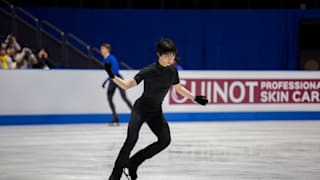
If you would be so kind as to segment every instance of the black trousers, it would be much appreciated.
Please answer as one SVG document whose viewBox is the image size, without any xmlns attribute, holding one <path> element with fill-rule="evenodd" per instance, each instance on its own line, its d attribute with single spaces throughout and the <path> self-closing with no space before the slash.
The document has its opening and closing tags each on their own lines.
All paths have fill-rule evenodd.
<svg viewBox="0 0 320 180">
<path fill-rule="evenodd" d="M 122 98 L 130 109 L 131 111 L 132 109 L 132 105 L 128 98 L 127 97 L 125 91 L 119 87 L 111 80 L 110 79 L 107 91 L 107 97 L 113 116 L 113 118 L 118 118 L 118 117 L 113 100 L 113 97 L 116 89 L 119 89 L 120 93 L 120 94 Z"/>
<path fill-rule="evenodd" d="M 147 107 L 142 107 L 142 106 L 139 100 L 137 100 L 134 106 L 128 126 L 127 133 L 127 137 L 120 151 L 116 160 L 114 168 L 112 174 L 122 174 L 123 168 L 129 166 L 127 165 L 133 166 L 137 168 L 140 165 L 147 159 L 152 157 L 167 147 L 170 143 L 171 139 L 170 134 L 170 130 L 168 124 L 163 115 L 162 112 L 143 112 L 141 108 L 149 108 Z M 149 127 L 156 136 L 157 136 L 158 140 L 143 149 L 139 151 L 130 158 L 129 159 L 130 154 L 136 143 L 138 139 L 140 129 L 145 121 Z"/>
</svg>

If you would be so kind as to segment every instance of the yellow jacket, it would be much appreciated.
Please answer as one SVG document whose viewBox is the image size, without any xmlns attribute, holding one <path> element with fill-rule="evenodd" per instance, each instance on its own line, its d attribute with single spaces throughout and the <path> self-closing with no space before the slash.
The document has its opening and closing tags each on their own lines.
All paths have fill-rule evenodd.
<svg viewBox="0 0 320 180">
<path fill-rule="evenodd" d="M 4 55 L 0 56 L 0 61 L 2 69 L 8 69 L 8 64 L 7 59 L 8 61 L 8 56 L 7 55 Z"/>
</svg>

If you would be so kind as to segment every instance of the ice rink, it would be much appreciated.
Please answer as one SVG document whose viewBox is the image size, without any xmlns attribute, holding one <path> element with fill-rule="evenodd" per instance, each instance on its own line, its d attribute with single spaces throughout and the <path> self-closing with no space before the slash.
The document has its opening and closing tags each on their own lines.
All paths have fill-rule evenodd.
<svg viewBox="0 0 320 180">
<path fill-rule="evenodd" d="M 225 180 L 265 180 L 270 179 L 293 180 L 320 180 L 320 121 L 254 121 L 252 122 L 214 122 L 170 123 L 172 138 L 172 143 L 166 150 L 144 163 L 138 172 L 138 180 Z M 111 127 L 105 124 L 61 125 L 17 126 L 0 126 L 0 180 L 107 180 L 117 154 L 124 140 L 127 126 L 125 122 L 118 127 Z M 145 124 L 140 133 L 140 138 L 133 152 L 156 140 Z M 121 179 L 126 179 L 124 175 Z"/>
</svg>

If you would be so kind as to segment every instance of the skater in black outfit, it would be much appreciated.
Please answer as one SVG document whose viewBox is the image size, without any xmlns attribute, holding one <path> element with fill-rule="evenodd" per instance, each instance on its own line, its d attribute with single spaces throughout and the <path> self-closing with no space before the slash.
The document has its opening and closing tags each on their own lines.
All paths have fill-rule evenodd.
<svg viewBox="0 0 320 180">
<path fill-rule="evenodd" d="M 205 96 L 196 96 L 179 83 L 179 78 L 178 73 L 175 67 L 176 51 L 176 46 L 171 40 L 163 39 L 158 42 L 157 49 L 158 61 L 144 68 L 131 80 L 125 81 L 113 74 L 111 64 L 107 63 L 105 65 L 105 69 L 112 81 L 125 90 L 136 86 L 144 79 L 144 91 L 142 95 L 135 103 L 131 114 L 131 118 L 128 126 L 127 137 L 121 149 L 117 158 L 112 172 L 108 180 L 120 180 L 124 169 L 128 169 L 128 175 L 133 180 L 137 179 L 137 169 L 145 160 L 152 157 L 164 149 L 169 145 L 171 140 L 169 126 L 163 115 L 161 104 L 170 87 L 173 85 L 177 92 L 178 92 L 182 95 L 191 99 L 202 105 L 206 105 L 208 101 Z M 143 123 L 146 123 L 159 140 L 141 150 L 134 155 L 130 157 L 130 154 L 138 139 L 139 131 Z"/>
</svg>

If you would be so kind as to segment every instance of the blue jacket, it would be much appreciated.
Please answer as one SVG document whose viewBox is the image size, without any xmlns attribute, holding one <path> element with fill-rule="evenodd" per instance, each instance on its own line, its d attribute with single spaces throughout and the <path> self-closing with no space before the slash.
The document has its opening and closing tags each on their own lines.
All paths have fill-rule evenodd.
<svg viewBox="0 0 320 180">
<path fill-rule="evenodd" d="M 103 59 L 103 63 L 111 63 L 112 67 L 112 70 L 113 72 L 116 76 L 120 76 L 119 68 L 119 64 L 118 61 L 114 55 L 110 54 L 109 56 Z"/>
</svg>

